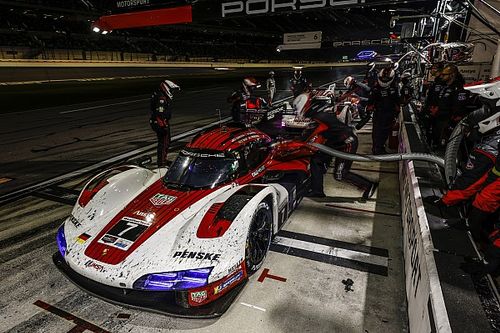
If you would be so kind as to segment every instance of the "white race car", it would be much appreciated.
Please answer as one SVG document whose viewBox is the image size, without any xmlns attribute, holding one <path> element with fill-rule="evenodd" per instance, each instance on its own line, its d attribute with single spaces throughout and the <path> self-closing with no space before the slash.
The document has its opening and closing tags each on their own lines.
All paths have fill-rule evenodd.
<svg viewBox="0 0 500 333">
<path fill-rule="evenodd" d="M 127 166 L 111 169 L 96 176 L 84 187 L 72 212 L 57 232 L 58 251 L 53 258 L 56 265 L 71 281 L 88 292 L 112 302 L 184 317 L 218 317 L 228 308 L 251 274 L 261 267 L 272 239 L 301 200 L 309 184 L 309 166 L 311 149 L 303 143 L 290 141 L 273 143 L 268 135 L 255 129 L 235 126 L 214 128 L 195 137 L 180 153 L 169 169 L 151 170 L 136 166 Z"/>
</svg>

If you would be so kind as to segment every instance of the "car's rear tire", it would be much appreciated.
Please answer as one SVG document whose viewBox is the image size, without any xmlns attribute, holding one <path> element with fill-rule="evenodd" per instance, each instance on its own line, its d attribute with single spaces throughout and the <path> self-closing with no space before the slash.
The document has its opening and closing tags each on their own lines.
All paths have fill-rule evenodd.
<svg viewBox="0 0 500 333">
<path fill-rule="evenodd" d="M 262 265 L 269 249 L 272 238 L 272 213 L 271 208 L 268 202 L 264 201 L 259 204 L 251 222 L 247 238 L 246 247 L 246 266 L 248 275 L 255 273 Z"/>
</svg>

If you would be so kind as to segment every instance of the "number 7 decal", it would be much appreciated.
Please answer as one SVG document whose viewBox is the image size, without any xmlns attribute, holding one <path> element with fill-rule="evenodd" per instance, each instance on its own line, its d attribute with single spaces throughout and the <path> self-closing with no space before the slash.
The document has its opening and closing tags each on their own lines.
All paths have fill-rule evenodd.
<svg viewBox="0 0 500 333">
<path fill-rule="evenodd" d="M 138 227 L 138 225 L 133 223 L 127 222 L 127 226 L 130 226 L 119 233 L 118 234 L 117 236 L 121 237 L 122 236 L 129 231 L 137 227 Z"/>
</svg>

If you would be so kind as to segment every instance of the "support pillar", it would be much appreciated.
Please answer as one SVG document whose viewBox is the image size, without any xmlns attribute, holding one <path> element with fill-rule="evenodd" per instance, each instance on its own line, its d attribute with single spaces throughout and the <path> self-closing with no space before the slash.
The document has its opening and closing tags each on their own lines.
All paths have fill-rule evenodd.
<svg viewBox="0 0 500 333">
<path fill-rule="evenodd" d="M 491 77 L 494 78 L 500 75 L 500 39 L 498 39 L 497 42 L 497 48 L 496 53 L 494 57 L 491 72 Z"/>
</svg>

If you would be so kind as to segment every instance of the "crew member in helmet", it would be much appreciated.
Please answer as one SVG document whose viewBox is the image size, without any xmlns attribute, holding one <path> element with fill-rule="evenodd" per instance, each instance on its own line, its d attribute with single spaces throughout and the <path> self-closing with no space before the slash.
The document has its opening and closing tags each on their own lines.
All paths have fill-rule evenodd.
<svg viewBox="0 0 500 333">
<path fill-rule="evenodd" d="M 362 82 L 358 82 L 353 76 L 347 76 L 344 80 L 344 86 L 348 89 L 346 94 L 353 97 L 357 97 L 360 101 L 357 106 L 358 113 L 363 120 L 367 116 L 365 111 L 367 103 L 369 99 L 371 88 L 366 84 Z M 342 99 L 342 97 L 339 98 Z"/>
<path fill-rule="evenodd" d="M 253 97 L 256 88 L 257 88 L 258 84 L 257 80 L 253 77 L 245 77 L 242 82 L 242 86 L 241 90 L 237 90 L 232 93 L 227 99 L 228 103 L 232 103 L 231 113 L 233 122 L 242 122 L 241 116 L 241 112 L 245 105 L 245 101 L 252 97 Z"/>
<path fill-rule="evenodd" d="M 386 154 L 385 144 L 391 132 L 394 121 L 400 110 L 400 98 L 398 84 L 395 79 L 396 74 L 394 69 L 390 67 L 387 67 L 380 70 L 379 72 L 377 81 L 372 89 L 371 97 L 369 102 L 373 107 L 374 111 L 373 116 L 373 128 L 372 135 L 373 145 L 372 150 L 373 154 Z"/>
<path fill-rule="evenodd" d="M 269 73 L 269 77 L 266 81 L 266 86 L 268 97 L 268 102 L 269 106 L 272 106 L 272 104 L 276 90 L 276 85 L 274 77 L 275 74 L 274 71 L 270 71 Z"/>
<path fill-rule="evenodd" d="M 294 107 L 297 111 L 299 119 L 309 118 L 313 120 L 320 126 L 326 126 L 327 129 L 319 134 L 326 140 L 324 144 L 329 147 L 348 153 L 355 154 L 358 147 L 358 139 L 351 127 L 343 123 L 333 114 L 325 111 L 331 106 L 328 98 L 313 98 L 311 93 L 303 93 L 296 98 L 293 103 Z M 362 176 L 351 172 L 352 161 L 336 158 L 335 160 L 333 176 L 336 180 L 346 182 L 357 187 L 363 191 L 362 198 L 367 199 L 373 195 L 378 185 Z M 332 159 L 332 157 L 318 151 L 311 159 L 311 192 L 307 195 L 310 197 L 325 197 L 323 182 L 323 178 Z"/>
<path fill-rule="evenodd" d="M 168 149 L 169 147 L 171 135 L 169 122 L 171 117 L 171 103 L 173 98 L 172 89 L 180 89 L 180 87 L 171 81 L 165 80 L 160 83 L 159 87 L 153 92 L 150 101 L 150 126 L 156 133 L 158 142 L 157 149 L 157 163 L 158 167 L 162 167 L 166 166 Z"/>
<path fill-rule="evenodd" d="M 410 72 L 406 71 L 401 74 L 400 80 L 401 82 L 401 87 L 400 91 L 402 104 L 404 105 L 408 105 L 413 98 L 414 96 L 414 90 L 412 86 L 411 85 L 411 78 L 412 76 Z"/>
<path fill-rule="evenodd" d="M 298 69 L 294 71 L 294 75 L 290 81 L 290 88 L 293 94 L 294 99 L 296 97 L 308 89 L 309 87 L 308 83 L 306 79 L 302 74 L 302 70 Z"/>
</svg>

